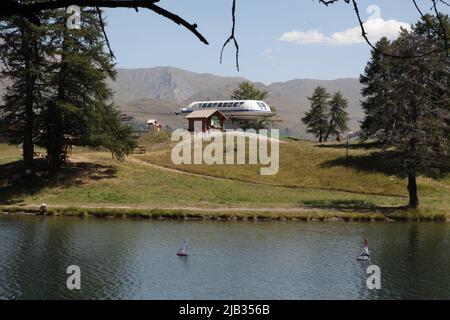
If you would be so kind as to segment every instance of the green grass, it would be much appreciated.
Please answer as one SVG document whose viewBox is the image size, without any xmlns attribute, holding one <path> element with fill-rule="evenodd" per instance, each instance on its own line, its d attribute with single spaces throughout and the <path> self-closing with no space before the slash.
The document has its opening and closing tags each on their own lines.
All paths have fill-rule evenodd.
<svg viewBox="0 0 450 320">
<path fill-rule="evenodd" d="M 235 219 L 258 216 L 271 218 L 294 217 L 301 219 L 325 219 L 336 217 L 348 219 L 359 218 L 370 219 L 383 216 L 397 218 L 408 216 L 412 219 L 419 217 L 429 219 L 448 217 L 450 211 L 450 182 L 448 178 L 438 181 L 424 178 L 418 179 L 422 206 L 418 212 L 403 211 L 398 208 L 407 203 L 405 183 L 403 179 L 378 171 L 343 164 L 341 159 L 346 151 L 339 146 L 320 147 L 312 143 L 301 141 L 291 141 L 280 145 L 280 170 L 277 176 L 260 176 L 258 166 L 209 166 L 205 165 L 175 166 L 170 160 L 170 140 L 166 133 L 142 137 L 138 144 L 148 145 L 147 154 L 130 156 L 127 162 L 112 161 L 109 153 L 74 147 L 71 163 L 65 166 L 60 174 L 53 176 L 41 169 L 35 181 L 23 181 L 15 171 L 19 172 L 20 149 L 0 144 L 0 180 L 0 205 L 29 206 L 37 207 L 38 203 L 47 203 L 50 207 L 77 214 L 82 211 L 88 215 L 97 210 L 112 210 L 120 215 L 129 213 L 139 215 L 152 210 L 159 210 L 185 218 L 187 209 L 189 214 L 196 215 L 195 209 L 216 209 L 210 212 L 202 211 L 201 217 L 210 214 L 215 217 L 222 215 Z M 225 179 L 211 179 L 165 171 L 146 165 L 145 161 L 177 169 Z M 376 162 L 371 156 L 378 150 L 353 147 L 351 151 L 352 161 L 361 158 Z M 302 208 L 302 210 L 284 212 L 273 208 Z M 221 213 L 217 209 L 235 208 Z M 123 206 L 118 210 L 104 208 Z M 257 213 L 248 211 L 252 208 L 259 209 Z M 38 162 L 38 168 L 45 167 Z M 370 167 L 375 164 L 366 164 Z"/>
<path fill-rule="evenodd" d="M 319 145 L 303 141 L 288 141 L 280 145 L 280 168 L 277 175 L 269 176 L 259 175 L 259 165 L 212 165 L 174 165 L 170 158 L 170 147 L 162 148 L 149 154 L 138 156 L 138 158 L 163 166 L 198 174 L 241 181 L 248 181 L 270 186 L 282 186 L 299 189 L 304 188 L 311 190 L 318 189 L 317 198 L 311 199 L 314 204 L 321 205 L 329 205 L 333 202 L 354 202 L 356 207 L 362 200 L 364 207 L 376 205 L 395 205 L 407 203 L 406 179 L 395 175 L 393 160 L 379 152 L 376 148 L 368 146 L 360 147 L 353 145 L 350 151 L 350 157 L 346 158 L 344 145 L 330 144 Z M 450 177 L 439 180 L 421 177 L 418 180 L 419 193 L 423 205 L 443 209 L 450 209 Z M 328 194 L 337 194 L 336 198 L 332 199 L 319 196 L 324 192 Z M 342 196 L 343 192 L 358 194 L 353 197 Z M 361 195 L 369 195 L 366 199 Z"/>
<path fill-rule="evenodd" d="M 20 158 L 21 151 L 18 146 L 16 146 L 0 143 L 0 165 L 5 164 L 19 160 L 21 157 Z"/>
<path fill-rule="evenodd" d="M 140 209 L 118 208 L 94 208 L 74 207 L 71 206 L 67 207 L 51 207 L 45 215 L 52 216 L 88 217 L 105 218 L 122 218 L 159 220 L 163 219 L 180 220 L 229 220 L 264 221 L 369 221 L 373 222 L 391 220 L 400 221 L 447 221 L 449 217 L 442 213 L 432 213 L 424 211 L 402 211 L 398 210 L 390 212 L 381 213 L 367 212 L 351 212 L 331 210 L 319 210 L 313 209 L 296 212 L 284 211 L 280 211 L 274 212 L 269 210 L 265 211 L 237 210 L 230 211 L 212 210 L 164 209 Z M 24 214 L 39 215 L 39 210 L 37 207 L 9 206 L 0 206 L 0 214 Z"/>
<path fill-rule="evenodd" d="M 85 153 L 84 155 L 103 166 L 101 170 L 111 170 L 111 176 L 101 174 L 95 177 L 91 174 L 84 176 L 71 176 L 70 183 L 67 178 L 67 173 L 54 178 L 50 185 L 44 181 L 41 185 L 33 186 L 19 185 L 11 186 L 14 191 L 14 198 L 25 203 L 39 203 L 44 202 L 60 204 L 70 203 L 76 205 L 89 204 L 100 205 L 115 204 L 159 206 L 167 206 L 222 207 L 226 206 L 237 207 L 247 206 L 256 207 L 293 207 L 315 201 L 322 201 L 326 203 L 332 201 L 337 197 L 350 202 L 356 199 L 361 202 L 368 203 L 372 205 L 388 205 L 395 202 L 395 198 L 356 195 L 343 192 L 327 192 L 311 189 L 299 190 L 290 188 L 258 186 L 250 183 L 235 181 L 222 181 L 183 175 L 162 171 L 142 165 L 128 162 L 117 162 L 110 159 L 107 153 Z"/>
</svg>

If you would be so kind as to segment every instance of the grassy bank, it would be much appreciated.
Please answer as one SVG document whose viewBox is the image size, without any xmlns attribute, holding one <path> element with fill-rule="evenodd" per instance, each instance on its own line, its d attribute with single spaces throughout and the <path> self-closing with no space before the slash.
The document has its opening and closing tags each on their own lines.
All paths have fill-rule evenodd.
<svg viewBox="0 0 450 320">
<path fill-rule="evenodd" d="M 340 145 L 322 145 L 301 141 L 288 141 L 280 145 L 280 170 L 276 176 L 260 176 L 258 166 L 192 165 L 175 166 L 170 160 L 171 143 L 165 135 L 143 137 L 139 143 L 147 146 L 147 153 L 143 155 L 131 155 L 123 162 L 112 160 L 109 153 L 103 151 L 75 148 L 70 161 L 57 176 L 45 171 L 45 160 L 37 161 L 38 176 L 33 182 L 25 181 L 20 177 L 21 161 L 21 150 L 14 146 L 0 145 L 0 205 L 5 206 L 0 210 L 35 210 L 39 203 L 47 203 L 54 214 L 76 215 L 83 211 L 88 215 L 120 216 L 129 214 L 146 217 L 174 215 L 184 219 L 188 215 L 200 214 L 198 218 L 226 216 L 236 219 L 259 216 L 280 219 L 323 220 L 378 219 L 445 219 L 450 216 L 450 181 L 448 177 L 439 181 L 419 178 L 419 191 L 421 198 L 421 209 L 417 211 L 405 211 L 399 208 L 407 203 L 406 181 L 393 174 L 389 159 L 384 158 L 374 146 L 366 145 L 351 146 L 350 158 L 345 158 L 345 149 Z"/>
<path fill-rule="evenodd" d="M 318 210 L 313 208 L 296 211 L 288 210 L 279 210 L 275 211 L 265 210 L 238 209 L 234 210 L 192 209 L 162 209 L 158 208 L 146 209 L 114 208 L 94 208 L 72 207 L 63 207 L 59 208 L 49 208 L 46 215 L 51 216 L 85 217 L 108 218 L 121 218 L 163 220 L 208 220 L 231 221 L 321 221 L 337 222 L 339 221 L 352 222 L 411 221 L 449 221 L 449 218 L 443 213 L 416 211 L 409 211 L 407 212 L 399 210 L 388 212 L 380 212 L 376 213 L 366 212 L 351 212 L 331 210 Z M 11 215 L 39 215 L 39 209 L 35 207 L 26 207 L 0 206 L 0 214 Z"/>
</svg>

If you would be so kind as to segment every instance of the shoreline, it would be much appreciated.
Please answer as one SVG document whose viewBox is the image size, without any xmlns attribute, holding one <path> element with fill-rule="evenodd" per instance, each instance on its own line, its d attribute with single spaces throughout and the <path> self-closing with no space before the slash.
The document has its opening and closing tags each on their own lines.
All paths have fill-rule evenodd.
<svg viewBox="0 0 450 320">
<path fill-rule="evenodd" d="M 275 208 L 269 209 L 261 208 L 148 208 L 112 207 L 108 206 L 98 207 L 55 206 L 48 208 L 46 215 L 50 217 L 56 216 L 71 217 L 87 217 L 144 220 L 155 220 L 218 221 L 272 221 L 293 222 L 297 221 L 306 222 L 450 222 L 450 216 L 444 213 L 438 214 L 427 214 L 419 211 L 397 210 L 390 212 L 363 212 L 344 210 L 336 210 L 313 207 L 291 208 Z M 38 206 L 8 206 L 0 206 L 0 215 L 40 216 Z"/>
</svg>

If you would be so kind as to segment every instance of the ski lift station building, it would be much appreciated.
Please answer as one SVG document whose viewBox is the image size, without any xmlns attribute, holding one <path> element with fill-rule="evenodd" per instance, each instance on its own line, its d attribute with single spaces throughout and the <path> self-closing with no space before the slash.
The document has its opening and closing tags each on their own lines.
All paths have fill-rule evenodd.
<svg viewBox="0 0 450 320">
<path fill-rule="evenodd" d="M 186 115 L 185 119 L 190 119 L 189 131 L 196 131 L 202 128 L 203 132 L 208 126 L 202 125 L 202 127 L 191 124 L 193 117 L 187 116 L 192 113 L 199 114 L 199 111 L 208 111 L 208 116 L 211 111 L 219 111 L 224 117 L 220 119 L 220 127 L 219 125 L 219 121 L 213 117 L 211 119 L 205 118 L 205 121 L 213 121 L 215 122 L 210 124 L 221 130 L 234 129 L 242 129 L 245 123 L 249 120 L 263 120 L 272 117 L 273 114 L 270 108 L 264 101 L 250 100 L 228 100 L 224 101 L 203 101 L 193 102 L 187 107 L 181 109 L 179 113 Z"/>
</svg>

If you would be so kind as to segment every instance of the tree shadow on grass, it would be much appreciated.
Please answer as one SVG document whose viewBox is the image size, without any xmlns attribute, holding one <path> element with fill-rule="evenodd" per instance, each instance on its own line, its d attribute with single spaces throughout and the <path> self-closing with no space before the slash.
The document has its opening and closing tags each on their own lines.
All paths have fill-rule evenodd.
<svg viewBox="0 0 450 320">
<path fill-rule="evenodd" d="M 382 146 L 377 142 L 362 142 L 360 143 L 351 143 L 348 145 L 348 149 L 351 150 L 363 149 L 366 150 L 374 149 L 378 149 Z M 346 149 L 347 147 L 346 142 L 341 142 L 343 143 L 322 144 L 316 144 L 315 146 L 319 148 L 328 149 Z"/>
<path fill-rule="evenodd" d="M 372 173 L 381 173 L 390 176 L 394 176 L 400 178 L 405 178 L 404 174 L 404 166 L 397 152 L 393 151 L 377 151 L 368 154 L 358 155 L 353 155 L 345 156 L 323 162 L 320 167 L 324 168 L 339 167 L 343 167 L 352 168 L 363 172 Z M 324 207 L 331 208 L 335 208 L 354 209 L 366 211 L 376 211 L 386 213 L 397 210 L 407 209 L 405 206 L 390 206 L 392 207 L 378 206 L 369 202 L 358 200 L 336 200 L 324 205 Z M 405 195 L 393 195 L 391 196 L 404 197 L 408 197 Z M 389 196 L 389 194 L 379 194 L 385 196 Z M 371 180 L 366 180 L 369 185 Z"/>
<path fill-rule="evenodd" d="M 116 177 L 117 171 L 115 167 L 92 163 L 80 162 L 74 163 L 70 162 L 63 165 L 59 173 L 51 173 L 48 161 L 41 159 L 35 159 L 34 163 L 36 175 L 33 179 L 27 179 L 23 177 L 23 161 L 16 161 L 0 165 L 0 204 L 7 205 L 21 203 L 20 198 L 27 195 L 32 195 L 39 192 L 43 188 L 67 188 L 82 185 L 91 182 L 106 179 L 110 179 Z"/>
<path fill-rule="evenodd" d="M 369 154 L 359 155 L 353 155 L 345 156 L 323 162 L 320 166 L 323 168 L 327 168 L 339 166 L 352 168 L 366 172 L 382 173 L 390 176 L 405 177 L 402 173 L 404 170 L 404 166 L 397 152 L 393 151 L 381 151 L 379 152 L 373 152 Z"/>
</svg>

